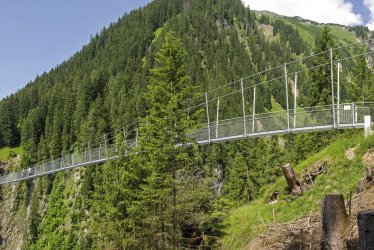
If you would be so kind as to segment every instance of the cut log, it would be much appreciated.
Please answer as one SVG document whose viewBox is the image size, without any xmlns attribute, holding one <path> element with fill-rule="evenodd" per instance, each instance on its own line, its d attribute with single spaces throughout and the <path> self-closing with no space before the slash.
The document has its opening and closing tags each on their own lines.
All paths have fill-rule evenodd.
<svg viewBox="0 0 374 250">
<path fill-rule="evenodd" d="M 296 176 L 293 168 L 290 163 L 288 163 L 282 167 L 283 172 L 288 184 L 289 191 L 291 194 L 299 196 L 303 194 L 303 193 L 300 182 L 296 179 Z"/>
<path fill-rule="evenodd" d="M 363 250 L 374 250 L 374 209 L 373 209 L 365 211 L 359 212 L 358 212 L 357 216 L 359 232 L 360 249 Z"/>
<path fill-rule="evenodd" d="M 322 222 L 323 230 L 322 249 L 329 250 L 335 250 L 345 249 L 346 245 L 344 239 L 344 233 L 346 226 L 348 218 L 346 211 L 344 202 L 344 198 L 342 194 L 333 194 L 329 195 L 326 195 L 322 203 Z"/>
</svg>

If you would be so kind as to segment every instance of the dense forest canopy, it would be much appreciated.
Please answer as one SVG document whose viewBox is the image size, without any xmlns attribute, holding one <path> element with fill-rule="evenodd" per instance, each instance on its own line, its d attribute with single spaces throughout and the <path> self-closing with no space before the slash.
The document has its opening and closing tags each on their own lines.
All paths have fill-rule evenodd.
<svg viewBox="0 0 374 250">
<path fill-rule="evenodd" d="M 274 181 L 280 174 L 280 166 L 285 162 L 297 163 L 329 143 L 338 132 L 265 138 L 183 149 L 174 149 L 175 136 L 186 141 L 186 122 L 183 117 L 176 116 L 179 103 L 197 93 L 203 93 L 227 83 L 308 55 L 313 51 L 323 51 L 338 45 L 328 28 L 324 29 L 311 48 L 295 28 L 284 21 L 263 16 L 259 17 L 239 0 L 155 0 L 146 6 L 127 14 L 92 38 L 88 45 L 53 70 L 38 77 L 24 88 L 0 102 L 0 147 L 22 145 L 24 152 L 20 168 L 57 156 L 64 152 L 86 146 L 88 141 L 93 144 L 104 134 L 140 119 L 140 139 L 139 152 L 150 151 L 149 155 L 140 154 L 92 167 L 40 178 L 32 182 L 17 184 L 17 207 L 30 206 L 30 217 L 25 249 L 125 249 L 195 247 L 214 244 L 221 233 L 220 223 L 230 208 L 242 205 L 258 197 L 263 186 Z M 327 67 L 318 69 L 300 77 L 298 101 L 299 106 L 327 104 L 332 97 L 328 87 L 330 72 Z M 348 75 L 343 81 L 343 96 L 348 100 L 358 100 L 364 95 L 366 100 L 373 100 L 373 75 L 365 57 L 349 61 L 356 75 Z M 286 108 L 284 80 L 258 86 L 256 112 L 274 111 L 274 105 Z M 221 104 L 222 117 L 232 117 L 242 111 L 229 106 L 238 100 L 229 99 Z M 322 54 L 306 65 L 301 62 L 294 65 L 295 69 L 329 62 L 330 58 Z M 258 75 L 251 81 L 260 82 L 284 73 L 281 69 L 264 76 Z M 251 109 L 252 91 L 246 92 L 246 108 Z M 350 28 L 361 37 L 366 35 L 366 29 Z M 270 37 L 262 29 L 272 26 Z M 353 77 L 357 77 L 352 86 L 347 83 Z M 214 92 L 213 99 L 222 93 Z M 176 131 L 176 122 L 181 129 Z"/>
</svg>

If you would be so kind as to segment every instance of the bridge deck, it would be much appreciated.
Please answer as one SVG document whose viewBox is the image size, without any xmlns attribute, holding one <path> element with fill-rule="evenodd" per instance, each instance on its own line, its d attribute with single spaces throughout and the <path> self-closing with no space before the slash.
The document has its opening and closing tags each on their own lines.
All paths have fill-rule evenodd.
<svg viewBox="0 0 374 250">
<path fill-rule="evenodd" d="M 374 115 L 374 103 L 366 103 L 364 104 L 346 104 L 335 108 L 335 111 L 338 115 L 335 122 L 333 116 L 332 106 L 328 106 L 308 108 L 293 110 L 251 115 L 245 117 L 239 117 L 232 119 L 224 120 L 214 123 L 203 124 L 200 128 L 190 133 L 190 138 L 200 145 L 253 138 L 271 136 L 292 133 L 301 133 L 339 129 L 364 128 L 364 115 Z M 22 171 L 16 172 L 12 172 L 0 177 L 0 185 L 20 181 L 26 180 L 74 168 L 87 166 L 101 163 L 118 158 L 127 154 L 127 151 L 134 147 L 136 144 L 135 140 L 126 140 L 125 152 L 122 151 L 118 143 L 74 153 L 51 161 L 37 164 Z"/>
</svg>

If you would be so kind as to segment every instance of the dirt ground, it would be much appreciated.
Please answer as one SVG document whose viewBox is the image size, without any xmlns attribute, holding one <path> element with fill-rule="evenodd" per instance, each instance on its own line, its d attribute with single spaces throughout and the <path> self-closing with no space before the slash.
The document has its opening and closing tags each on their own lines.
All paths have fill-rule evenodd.
<svg viewBox="0 0 374 250">
<path fill-rule="evenodd" d="M 290 250 L 311 249 L 321 249 L 322 227 L 321 216 L 318 212 L 307 217 L 287 223 L 275 224 L 266 225 L 268 226 L 268 231 L 254 239 L 248 249 L 268 250 L 269 249 L 286 249 Z M 359 194 L 355 195 L 352 199 L 352 205 L 351 214 L 349 218 L 349 224 L 346 233 L 346 238 L 352 249 L 356 249 L 358 242 L 357 213 L 365 210 L 374 208 L 374 187 L 372 187 Z"/>
<path fill-rule="evenodd" d="M 322 229 L 321 215 L 319 212 L 311 214 L 307 217 L 296 220 L 288 223 L 272 224 L 267 225 L 268 229 L 266 233 L 258 236 L 251 242 L 247 249 L 266 250 L 284 249 L 291 250 L 314 250 L 321 249 Z M 357 212 L 370 209 L 374 209 L 374 185 L 373 181 L 369 184 L 368 184 L 363 192 L 358 194 L 354 194 L 352 198 L 352 206 L 349 217 L 349 223 L 346 230 L 345 237 L 347 245 L 347 249 L 359 249 L 358 242 Z M 368 167 L 374 167 L 374 149 L 371 149 L 362 159 L 363 163 Z M 346 203 L 346 209 L 349 214 L 349 206 L 347 201 Z"/>
</svg>

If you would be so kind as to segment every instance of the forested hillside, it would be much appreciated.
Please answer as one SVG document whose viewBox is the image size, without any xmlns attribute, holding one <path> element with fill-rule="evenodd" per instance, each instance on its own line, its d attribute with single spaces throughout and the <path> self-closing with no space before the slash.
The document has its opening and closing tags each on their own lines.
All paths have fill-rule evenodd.
<svg viewBox="0 0 374 250">
<path fill-rule="evenodd" d="M 41 161 L 55 158 L 64 153 L 98 143 L 105 134 L 141 119 L 139 152 L 153 152 L 148 155 L 141 153 L 103 164 L 69 171 L 29 181 L 0 187 L 0 206 L 9 207 L 8 212 L 0 215 L 0 221 L 11 220 L 11 224 L 0 226 L 0 249 L 11 249 L 10 243 L 14 238 L 21 249 L 141 249 L 196 248 L 200 246 L 214 246 L 219 238 L 223 237 L 222 223 L 231 208 L 243 205 L 259 197 L 266 185 L 274 182 L 281 174 L 280 166 L 286 162 L 298 163 L 332 142 L 340 132 L 326 132 L 254 139 L 185 149 L 174 149 L 175 142 L 186 141 L 186 121 L 176 115 L 182 101 L 241 78 L 308 55 L 313 51 L 319 52 L 351 41 L 336 39 L 336 32 L 330 28 L 321 28 L 313 41 L 308 40 L 292 22 L 257 14 L 244 6 L 240 0 L 156 0 L 144 7 L 126 14 L 115 23 L 102 30 L 80 51 L 52 70 L 37 77 L 24 88 L 0 102 L 0 147 L 23 147 L 21 161 L 12 162 L 3 172 L 24 168 Z M 373 99 L 372 73 L 368 66 L 366 57 L 349 60 L 343 70 L 346 74 L 342 82 L 342 97 L 347 101 L 359 100 L 364 93 L 366 102 Z M 331 73 L 326 69 L 301 76 L 297 106 L 326 105 L 332 93 L 324 88 Z M 256 112 L 262 112 L 285 108 L 286 104 L 284 83 L 280 80 L 259 86 Z M 232 117 L 237 111 L 227 102 L 222 104 L 222 117 Z M 315 65 L 330 60 L 320 55 L 308 65 L 296 64 L 295 68 Z M 254 83 L 276 76 L 281 70 L 265 76 L 258 75 L 253 78 Z M 342 50 L 346 55 L 365 50 L 358 45 Z M 247 91 L 246 96 L 250 109 L 253 92 Z M 358 40 L 352 29 L 343 33 Z M 12 238 L 14 227 L 22 237 Z M 366 80 L 350 84 L 353 77 Z M 348 68 L 355 69 L 356 76 L 349 75 Z M 179 83 L 169 88 L 165 82 Z M 362 30 L 355 30 L 360 38 Z M 178 122 L 180 130 L 173 130 Z M 130 125 L 129 131 L 137 125 Z"/>
</svg>

